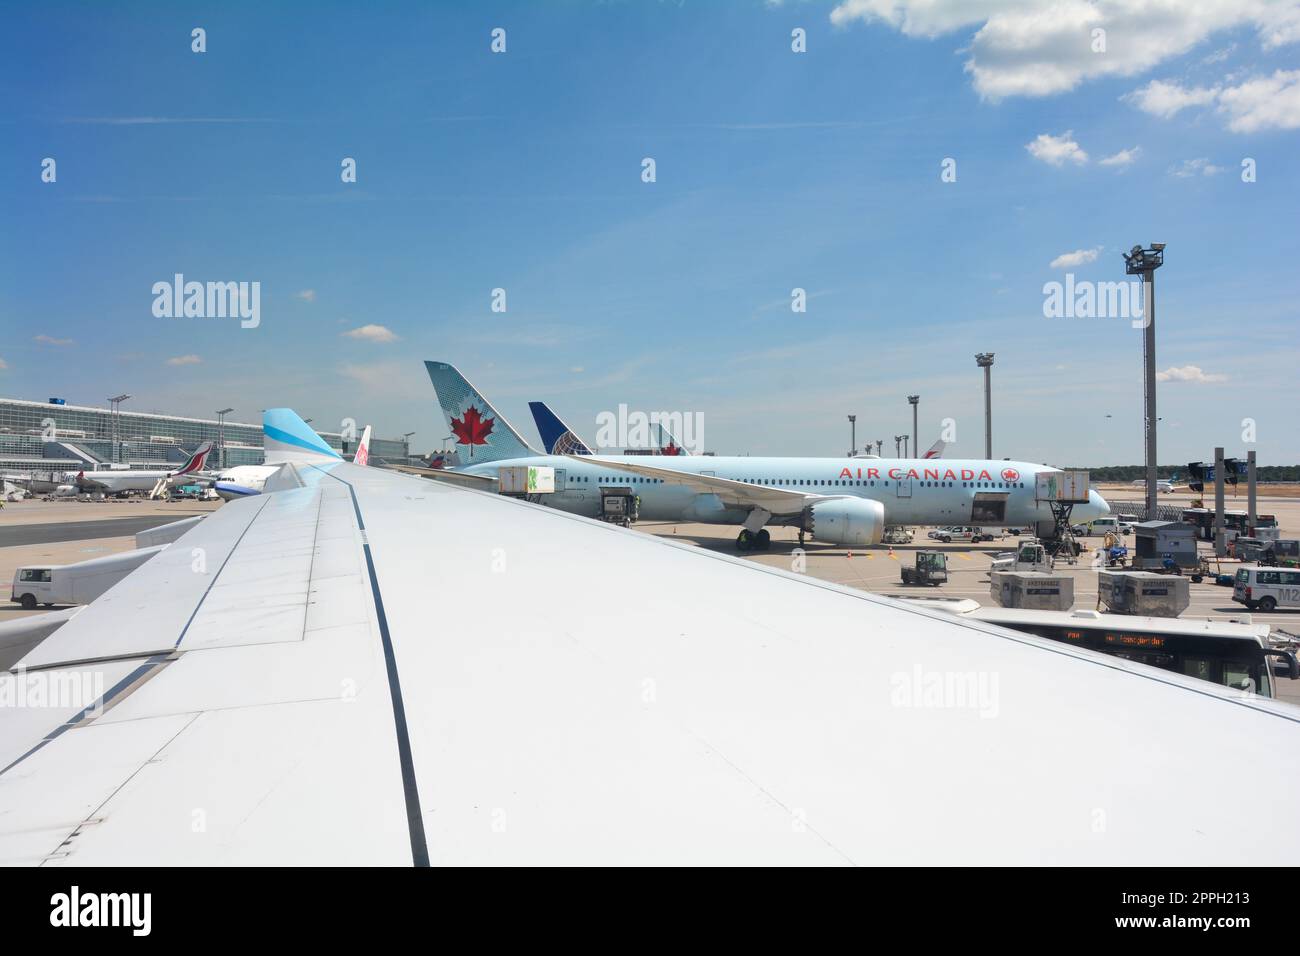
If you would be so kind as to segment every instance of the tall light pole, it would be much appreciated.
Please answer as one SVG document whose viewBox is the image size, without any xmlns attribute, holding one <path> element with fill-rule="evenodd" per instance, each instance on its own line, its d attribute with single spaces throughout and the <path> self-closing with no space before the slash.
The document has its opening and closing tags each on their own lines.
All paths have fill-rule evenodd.
<svg viewBox="0 0 1300 956">
<path fill-rule="evenodd" d="M 881 456 L 883 447 L 883 440 L 876 440 L 875 442 L 877 450 L 876 454 L 879 458 Z"/>
<path fill-rule="evenodd" d="M 991 392 L 991 369 L 994 363 L 994 353 L 977 353 L 975 357 L 978 367 L 984 369 L 985 415 L 985 431 L 986 435 L 985 448 L 985 460 L 992 460 Z"/>
<path fill-rule="evenodd" d="M 851 428 L 851 449 L 848 457 L 853 457 L 857 454 L 856 443 L 856 415 L 852 414 L 847 415 Z"/>
<path fill-rule="evenodd" d="M 902 457 L 901 452 L 901 444 L 903 440 L 903 436 L 895 435 L 894 438 L 896 445 L 896 457 Z"/>
<path fill-rule="evenodd" d="M 1154 520 L 1157 504 L 1157 429 L 1155 351 L 1155 302 L 1154 271 L 1163 265 L 1164 243 L 1153 243 L 1147 250 L 1136 244 L 1125 256 L 1126 274 L 1139 276 L 1144 285 L 1144 389 L 1145 401 L 1144 424 L 1145 431 L 1146 515 L 1147 520 Z"/>
<path fill-rule="evenodd" d="M 908 395 L 908 402 L 912 407 L 913 419 L 912 445 L 914 454 L 919 454 L 918 410 L 919 399 L 919 395 Z"/>
<path fill-rule="evenodd" d="M 404 460 L 403 464 L 409 464 L 410 455 L 409 450 L 410 443 L 409 438 L 417 432 L 412 431 L 403 434 L 404 446 Z"/>
<path fill-rule="evenodd" d="M 126 393 L 107 399 L 111 404 L 111 417 L 113 444 L 112 459 L 114 463 L 119 463 L 120 457 L 119 429 L 118 424 L 120 404 L 132 396 Z"/>
<path fill-rule="evenodd" d="M 225 453 L 224 430 L 224 417 L 234 409 L 232 408 L 225 408 L 216 412 L 218 416 L 218 470 L 224 470 L 226 465 Z"/>
</svg>

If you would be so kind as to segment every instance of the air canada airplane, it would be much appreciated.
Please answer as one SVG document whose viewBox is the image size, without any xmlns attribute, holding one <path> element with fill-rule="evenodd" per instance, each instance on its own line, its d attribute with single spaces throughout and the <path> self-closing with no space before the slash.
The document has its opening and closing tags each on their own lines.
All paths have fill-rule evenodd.
<svg viewBox="0 0 1300 956">
<path fill-rule="evenodd" d="M 629 486 L 639 498 L 641 519 L 686 521 L 741 526 L 736 545 L 742 550 L 765 549 L 771 544 L 767 526 L 790 526 L 817 541 L 851 548 L 879 544 L 886 525 L 1034 526 L 1044 538 L 1055 531 L 1049 505 L 1035 499 L 1035 474 L 1056 468 L 1008 460 L 666 456 L 543 455 L 534 450 L 453 365 L 428 360 L 426 367 L 464 463 L 457 471 L 491 481 L 501 467 L 524 465 L 555 467 L 557 491 L 544 499 L 552 507 L 590 517 L 598 512 L 602 487 Z M 1108 503 L 1094 491 L 1086 504 L 1076 505 L 1071 520 L 1086 521 L 1109 514 Z"/>
<path fill-rule="evenodd" d="M 178 470 L 120 470 L 106 469 L 69 473 L 69 482 L 81 492 L 98 492 L 106 494 L 119 494 L 130 491 L 151 491 L 162 478 L 175 482 L 202 472 L 213 443 L 205 440 Z"/>
<path fill-rule="evenodd" d="M 0 675 L 0 864 L 33 866 L 868 865 L 1283 866 L 1300 857 L 1300 829 L 1242 825 L 1242 811 L 1265 793 L 1281 807 L 1300 802 L 1300 770 L 1281 756 L 1300 747 L 1300 710 L 1183 675 L 938 612 L 501 497 L 344 461 L 289 409 L 266 410 L 266 463 L 277 467 L 259 495 L 231 501 L 187 526 L 172 543 L 70 619 L 64 611 L 5 623 L 0 651 L 11 651 L 15 625 L 42 629 Z M 1228 754 L 1250 773 L 1226 772 L 1205 754 Z M 636 613 L 628 613 L 628 581 L 654 582 L 636 589 Z"/>
</svg>

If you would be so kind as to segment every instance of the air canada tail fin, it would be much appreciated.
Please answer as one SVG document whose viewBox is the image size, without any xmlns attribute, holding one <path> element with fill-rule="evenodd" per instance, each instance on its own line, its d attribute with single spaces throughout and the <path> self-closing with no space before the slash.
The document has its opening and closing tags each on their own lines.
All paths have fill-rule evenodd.
<svg viewBox="0 0 1300 956">
<path fill-rule="evenodd" d="M 364 466 L 368 465 L 369 457 L 369 449 L 372 431 L 372 426 L 367 425 L 364 430 L 353 459 L 353 464 L 360 466 Z"/>
<path fill-rule="evenodd" d="M 178 475 L 191 474 L 203 470 L 208 456 L 212 448 L 212 441 L 204 441 L 195 451 L 181 468 L 173 474 Z"/>
<path fill-rule="evenodd" d="M 935 459 L 942 458 L 944 452 L 948 443 L 941 439 L 934 444 L 922 457 L 924 459 Z"/>
<path fill-rule="evenodd" d="M 675 438 L 662 423 L 658 421 L 657 426 L 658 433 L 657 454 L 669 456 L 686 456 L 690 454 Z"/>
<path fill-rule="evenodd" d="M 535 456 L 539 454 L 519 434 L 464 377 L 455 367 L 447 363 L 426 361 L 426 367 L 442 410 L 447 420 L 462 465 L 485 463 L 505 459 Z"/>
<path fill-rule="evenodd" d="M 342 458 L 290 408 L 271 408 L 264 411 L 263 420 L 264 442 L 264 462 L 269 465 L 302 461 L 338 461 Z"/>
<path fill-rule="evenodd" d="M 575 432 L 554 414 L 544 402 L 530 402 L 529 406 L 542 441 L 543 448 L 548 454 L 559 455 L 591 455 L 592 451 L 578 436 Z"/>
</svg>

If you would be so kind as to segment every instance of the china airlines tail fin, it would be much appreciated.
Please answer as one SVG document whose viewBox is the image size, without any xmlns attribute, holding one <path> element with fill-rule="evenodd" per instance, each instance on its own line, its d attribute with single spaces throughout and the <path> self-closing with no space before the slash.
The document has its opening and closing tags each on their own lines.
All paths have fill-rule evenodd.
<svg viewBox="0 0 1300 956">
<path fill-rule="evenodd" d="M 369 448 L 372 430 L 372 426 L 367 425 L 364 430 L 353 459 L 353 464 L 360 466 L 364 466 L 368 465 L 369 457 Z"/>
<path fill-rule="evenodd" d="M 270 465 L 302 461 L 338 461 L 342 458 L 290 408 L 271 408 L 264 411 L 263 420 L 264 442 L 264 463 Z"/>
<path fill-rule="evenodd" d="M 203 470 L 207 458 L 212 448 L 212 441 L 205 441 L 199 446 L 182 467 L 172 474 L 177 476 L 195 473 Z"/>
<path fill-rule="evenodd" d="M 539 454 L 520 435 L 463 376 L 455 367 L 447 363 L 426 361 L 426 367 L 442 410 L 448 422 L 462 465 L 491 462 L 504 459 L 535 456 Z"/>
<path fill-rule="evenodd" d="M 934 444 L 922 457 L 924 459 L 937 459 L 942 457 L 943 453 L 947 446 L 947 442 L 941 439 Z"/>
<path fill-rule="evenodd" d="M 561 455 L 592 455 L 592 450 L 578 436 L 575 432 L 554 414 L 544 402 L 530 402 L 529 406 L 542 441 L 543 448 L 548 454 Z"/>
</svg>

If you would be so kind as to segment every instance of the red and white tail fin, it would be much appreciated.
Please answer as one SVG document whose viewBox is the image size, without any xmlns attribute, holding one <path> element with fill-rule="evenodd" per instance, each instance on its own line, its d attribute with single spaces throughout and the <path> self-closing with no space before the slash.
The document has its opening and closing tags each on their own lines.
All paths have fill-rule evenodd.
<svg viewBox="0 0 1300 956">
<path fill-rule="evenodd" d="M 946 447 L 947 443 L 941 439 L 934 444 L 922 457 L 925 459 L 934 459 L 941 458 Z"/>
<path fill-rule="evenodd" d="M 353 464 L 361 466 L 368 466 L 369 456 L 369 448 L 372 430 L 372 426 L 367 425 L 364 430 L 353 460 Z"/>
<path fill-rule="evenodd" d="M 177 475 L 182 475 L 191 474 L 203 470 L 207 458 L 212 448 L 212 441 L 206 441 L 200 445 L 182 468 L 172 474 Z"/>
</svg>

